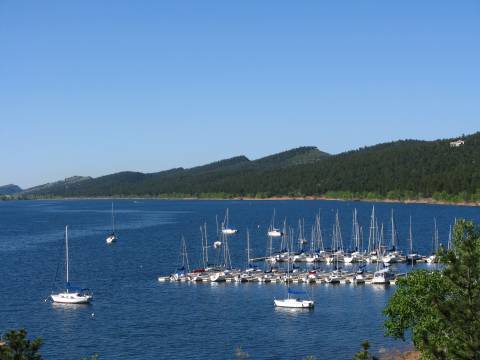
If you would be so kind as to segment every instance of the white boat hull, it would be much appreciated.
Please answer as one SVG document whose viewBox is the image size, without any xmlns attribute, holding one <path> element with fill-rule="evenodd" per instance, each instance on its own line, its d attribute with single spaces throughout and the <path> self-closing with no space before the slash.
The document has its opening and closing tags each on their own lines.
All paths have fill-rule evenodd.
<svg viewBox="0 0 480 360">
<path fill-rule="evenodd" d="M 106 238 L 106 243 L 109 244 L 110 244 L 116 241 L 117 239 L 115 235 L 111 235 Z"/>
<path fill-rule="evenodd" d="M 92 298 L 92 295 L 83 294 L 75 293 L 61 293 L 57 294 L 52 294 L 51 297 L 52 301 L 56 303 L 71 304 L 85 304 L 90 302 Z"/>
<path fill-rule="evenodd" d="M 232 235 L 237 233 L 239 231 L 236 229 L 225 228 L 227 229 L 222 229 L 222 233 L 225 235 Z"/>
<path fill-rule="evenodd" d="M 282 232 L 281 232 L 277 230 L 270 230 L 272 231 L 268 231 L 267 235 L 270 237 L 280 237 L 282 236 Z"/>
<path fill-rule="evenodd" d="M 308 300 L 292 299 L 294 298 L 290 299 L 274 300 L 274 304 L 276 307 L 295 308 L 313 308 L 314 306 L 314 301 L 310 300 Z"/>
</svg>

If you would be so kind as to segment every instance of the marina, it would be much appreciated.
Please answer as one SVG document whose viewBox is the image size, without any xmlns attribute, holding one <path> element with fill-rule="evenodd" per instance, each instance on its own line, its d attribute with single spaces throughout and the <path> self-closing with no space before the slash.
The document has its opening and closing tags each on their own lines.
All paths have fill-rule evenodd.
<svg viewBox="0 0 480 360">
<path fill-rule="evenodd" d="M 202 248 L 202 261 L 203 267 L 190 270 L 188 258 L 187 245 L 184 237 L 182 236 L 179 267 L 174 273 L 157 277 L 159 282 L 172 282 L 170 281 L 205 283 L 215 282 L 238 283 L 324 284 L 385 285 L 395 285 L 398 278 L 407 275 L 408 267 L 396 266 L 403 264 L 417 264 L 425 263 L 434 264 L 438 261 L 435 254 L 440 248 L 436 218 L 433 219 L 434 228 L 432 238 L 432 255 L 427 256 L 414 253 L 413 248 L 412 217 L 409 217 L 409 251 L 405 256 L 398 246 L 398 233 L 393 209 L 390 216 L 390 232 L 389 245 L 386 244 L 384 223 L 379 226 L 375 213 L 375 205 L 371 211 L 368 242 L 364 248 L 363 230 L 358 221 L 358 213 L 355 207 L 352 214 L 351 247 L 344 251 L 341 226 L 337 209 L 332 227 L 330 248 L 325 247 L 320 212 L 316 214 L 311 230 L 310 241 L 305 238 L 305 219 L 298 220 L 298 229 L 289 228 L 285 219 L 282 230 L 275 228 L 275 208 L 267 234 L 267 256 L 251 258 L 251 243 L 249 230 L 246 231 L 246 267 L 242 269 L 232 267 L 229 245 L 230 237 L 238 233 L 237 229 L 233 230 L 228 227 L 229 208 L 219 230 L 217 221 L 217 230 L 216 239 L 210 247 L 208 243 L 207 227 L 205 223 L 200 229 Z M 217 264 L 209 264 L 208 255 L 211 246 L 216 253 Z M 279 250 L 274 251 L 273 238 L 280 238 Z M 451 225 L 450 230 L 446 247 L 450 247 L 451 235 Z"/>
</svg>

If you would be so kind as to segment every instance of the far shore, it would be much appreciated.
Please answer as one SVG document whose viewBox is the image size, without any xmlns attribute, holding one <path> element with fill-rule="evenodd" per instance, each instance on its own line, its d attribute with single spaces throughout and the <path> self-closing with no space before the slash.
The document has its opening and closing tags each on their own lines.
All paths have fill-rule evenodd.
<svg viewBox="0 0 480 360">
<path fill-rule="evenodd" d="M 374 202 L 385 203 L 421 204 L 460 206 L 480 206 L 480 202 L 468 201 L 457 202 L 439 201 L 431 198 L 411 199 L 399 200 L 401 199 L 352 198 L 351 199 L 320 196 L 291 197 L 287 196 L 276 196 L 267 198 L 245 197 L 219 198 L 211 197 L 212 198 L 202 197 L 151 197 L 125 196 L 127 197 L 115 196 L 110 197 L 106 196 L 100 197 L 76 197 L 54 198 L 48 198 L 26 199 L 27 200 L 106 200 L 115 199 L 138 200 L 196 200 L 200 201 L 213 200 L 219 201 L 226 200 L 239 200 L 262 201 L 309 201 L 313 200 L 336 201 Z"/>
</svg>

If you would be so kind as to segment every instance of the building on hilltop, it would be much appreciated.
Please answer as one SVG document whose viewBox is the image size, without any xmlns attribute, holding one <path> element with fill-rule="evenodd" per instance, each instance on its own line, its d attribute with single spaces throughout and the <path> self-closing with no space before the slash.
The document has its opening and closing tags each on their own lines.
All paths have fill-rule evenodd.
<svg viewBox="0 0 480 360">
<path fill-rule="evenodd" d="M 464 145 L 465 142 L 462 140 L 461 139 L 451 142 L 450 143 L 450 147 L 459 147 L 463 145 Z"/>
</svg>

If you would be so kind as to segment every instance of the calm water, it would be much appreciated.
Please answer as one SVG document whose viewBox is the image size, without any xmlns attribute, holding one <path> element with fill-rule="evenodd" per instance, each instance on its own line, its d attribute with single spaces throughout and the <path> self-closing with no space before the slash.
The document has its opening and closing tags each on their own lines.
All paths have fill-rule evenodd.
<svg viewBox="0 0 480 360">
<path fill-rule="evenodd" d="M 186 237 L 191 266 L 199 266 L 201 251 L 199 226 L 206 221 L 209 229 L 210 239 L 214 239 L 216 214 L 222 219 L 227 206 L 230 210 L 230 224 L 241 231 L 229 241 L 233 263 L 239 267 L 245 264 L 245 229 L 250 228 L 253 255 L 265 256 L 267 241 L 265 234 L 275 207 L 279 222 L 286 218 L 295 228 L 299 218 L 304 218 L 307 235 L 316 212 L 321 209 L 324 240 L 329 245 L 334 212 L 340 210 L 344 243 L 349 244 L 352 209 L 357 207 L 361 224 L 367 231 L 372 203 L 323 201 L 143 201 L 121 200 L 115 202 L 119 241 L 112 246 L 107 246 L 104 239 L 110 227 L 110 201 L 86 200 L 82 201 L 40 201 L 0 202 L 0 332 L 13 328 L 25 327 L 32 336 L 44 338 L 42 353 L 46 359 L 77 359 L 97 352 L 102 359 L 233 359 L 236 346 L 240 346 L 253 359 L 301 359 L 310 354 L 319 359 L 350 359 L 364 339 L 369 339 L 374 349 L 406 346 L 383 336 L 381 310 L 395 289 L 371 286 L 314 286 L 315 311 L 282 311 L 273 307 L 273 298 L 286 295 L 284 286 L 277 284 L 195 284 L 158 283 L 157 276 L 171 273 L 175 269 L 179 251 L 181 234 Z M 479 208 L 448 206 L 389 204 L 375 204 L 380 223 L 388 224 L 391 208 L 395 210 L 401 245 L 407 247 L 408 218 L 412 214 L 415 247 L 422 253 L 430 253 L 434 215 L 438 222 L 441 241 L 446 244 L 449 226 L 457 216 L 480 221 Z M 71 278 L 74 283 L 94 289 L 95 301 L 87 306 L 58 306 L 44 301 L 53 289 L 58 289 L 64 271 L 56 272 L 63 260 L 63 229 L 67 223 L 70 230 Z"/>
</svg>

